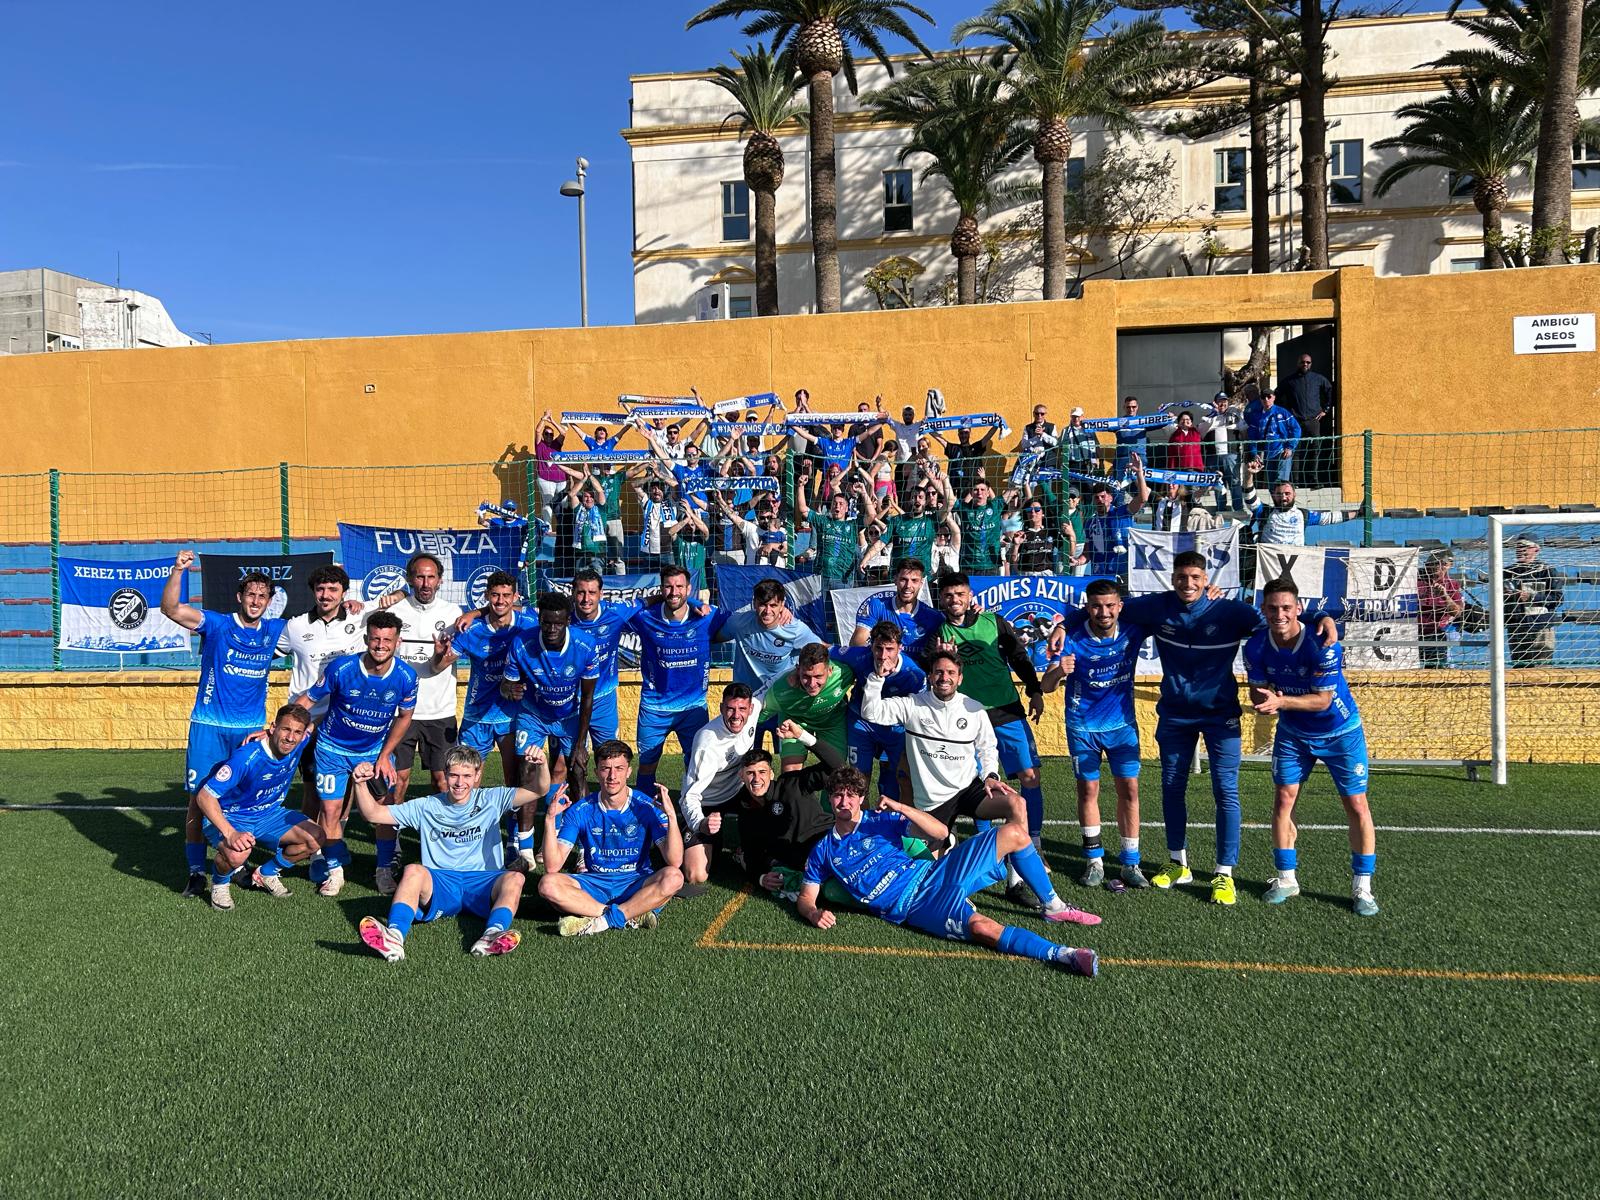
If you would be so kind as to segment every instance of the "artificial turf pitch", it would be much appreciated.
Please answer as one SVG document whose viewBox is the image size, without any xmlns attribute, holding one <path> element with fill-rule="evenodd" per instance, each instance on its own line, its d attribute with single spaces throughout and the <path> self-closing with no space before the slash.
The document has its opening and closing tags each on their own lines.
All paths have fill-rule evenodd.
<svg viewBox="0 0 1600 1200">
<path fill-rule="evenodd" d="M 0 1196 L 961 1196 L 1441 1196 L 1578 1194 L 1600 1163 L 1595 1079 L 1600 1078 L 1600 837 L 1541 833 L 1382 831 L 1383 826 L 1600 831 L 1600 769 L 1519 767 L 1505 790 L 1445 772 L 1374 772 L 1381 917 L 1360 921 L 1348 909 L 1348 853 L 1338 801 L 1320 771 L 1300 802 L 1300 835 L 1302 896 L 1280 909 L 1259 901 L 1271 865 L 1267 831 L 1245 829 L 1239 905 L 1228 911 L 1205 902 L 1212 831 L 1190 833 L 1197 886 L 1171 894 L 1086 892 L 1071 882 L 1080 865 L 1075 825 L 1047 826 L 1045 851 L 1064 896 L 1106 917 L 1098 928 L 1046 927 L 991 893 L 978 901 L 991 915 L 1100 950 L 1103 975 L 1092 982 L 847 914 L 825 935 L 727 875 L 705 896 L 668 905 L 659 930 L 561 940 L 534 900 L 523 904 L 523 947 L 506 959 L 469 958 L 476 922 L 416 926 L 403 964 L 387 965 L 358 943 L 355 921 L 388 905 L 372 891 L 370 847 L 356 836 L 351 886 L 334 902 L 318 897 L 298 870 L 286 903 L 237 886 L 231 914 L 182 899 L 181 811 L 116 811 L 180 805 L 177 752 L 0 753 L 0 803 L 86 807 L 0 814 Z M 1163 859 L 1156 771 L 1145 765 L 1146 868 Z M 1073 818 L 1069 766 L 1052 761 L 1045 773 L 1050 820 Z M 1267 820 L 1271 786 L 1262 768 L 1245 768 L 1245 821 Z M 1193 781 L 1191 818 L 1213 819 L 1206 781 Z"/>
</svg>

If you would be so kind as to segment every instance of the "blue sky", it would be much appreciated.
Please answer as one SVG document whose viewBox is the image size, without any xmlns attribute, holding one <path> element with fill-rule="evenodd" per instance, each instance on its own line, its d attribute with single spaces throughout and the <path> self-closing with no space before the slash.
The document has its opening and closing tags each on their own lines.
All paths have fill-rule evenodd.
<svg viewBox="0 0 1600 1200">
<path fill-rule="evenodd" d="M 4 141 L 0 141 L 0 269 L 46 266 L 112 282 L 121 252 L 122 283 L 161 296 L 181 328 L 210 332 L 218 342 L 574 325 L 578 323 L 575 202 L 557 195 L 578 154 L 589 158 L 589 275 L 592 324 L 631 324 L 629 165 L 619 130 L 628 124 L 629 73 L 705 68 L 745 41 L 731 21 L 686 32 L 682 22 L 700 5 L 621 0 L 608 4 L 424 4 L 408 0 L 241 5 L 170 0 L 144 5 L 85 0 L 58 14 L 38 0 L 0 0 L 0 27 L 7 31 Z M 950 25 L 981 5 L 924 1 L 939 25 L 925 37 L 936 48 L 947 44 Z"/>
</svg>

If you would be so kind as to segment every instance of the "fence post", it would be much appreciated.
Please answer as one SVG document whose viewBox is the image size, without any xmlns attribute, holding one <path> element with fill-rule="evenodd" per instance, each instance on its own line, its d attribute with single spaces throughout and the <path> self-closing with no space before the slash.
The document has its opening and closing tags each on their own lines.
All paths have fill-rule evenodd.
<svg viewBox="0 0 1600 1200">
<path fill-rule="evenodd" d="M 784 477 L 783 488 L 784 510 L 787 514 L 785 524 L 785 534 L 787 551 L 786 556 L 787 570 L 797 570 L 795 537 L 796 538 L 794 515 L 795 511 L 795 486 L 794 455 L 792 450 L 784 455 Z"/>
<path fill-rule="evenodd" d="M 542 538 L 538 533 L 538 521 L 537 458 L 530 457 L 524 460 L 524 504 L 523 511 L 526 517 L 526 534 L 524 552 L 524 596 L 531 598 L 537 595 L 538 588 L 538 571 L 537 558 L 542 545 Z"/>
<path fill-rule="evenodd" d="M 279 467 L 280 501 L 281 551 L 286 555 L 292 552 L 290 501 L 289 463 L 280 461 Z"/>
<path fill-rule="evenodd" d="M 60 471 L 50 468 L 49 475 L 51 554 L 50 560 L 52 615 L 52 670 L 62 670 L 62 656 L 60 648 L 61 618 L 61 595 L 59 571 L 60 549 Z"/>
<path fill-rule="evenodd" d="M 1373 546 L 1373 525 L 1375 511 L 1373 501 L 1373 431 L 1368 429 L 1363 431 L 1363 491 L 1362 514 L 1363 525 L 1362 546 L 1369 547 Z"/>
</svg>

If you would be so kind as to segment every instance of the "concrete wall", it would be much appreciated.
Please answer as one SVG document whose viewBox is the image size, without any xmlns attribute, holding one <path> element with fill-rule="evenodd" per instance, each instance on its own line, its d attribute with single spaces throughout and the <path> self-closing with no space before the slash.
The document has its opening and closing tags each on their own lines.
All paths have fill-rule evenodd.
<svg viewBox="0 0 1600 1200">
<path fill-rule="evenodd" d="M 1074 404 L 1097 416 L 1114 412 L 1118 331 L 1337 321 L 1343 428 L 1409 436 L 1599 425 L 1600 355 L 1514 356 L 1513 315 L 1600 310 L 1600 266 L 1377 279 L 1369 270 L 1095 283 L 1076 301 L 645 326 L 271 343 L 0 358 L 0 438 L 8 472 L 138 472 L 133 480 L 68 481 L 65 537 L 268 536 L 278 532 L 276 462 L 359 469 L 296 475 L 294 533 L 324 533 L 360 508 L 397 507 L 416 522 L 457 521 L 501 486 L 488 464 L 529 443 L 540 411 L 611 407 L 621 392 L 680 393 L 694 383 L 707 398 L 807 386 L 818 409 L 851 407 L 880 393 L 892 407 L 920 403 L 928 386 L 941 386 L 955 411 L 997 409 L 1021 425 L 1035 400 L 1063 415 Z M 1600 445 L 1543 435 L 1512 442 L 1494 436 L 1461 442 L 1381 436 L 1374 445 L 1380 506 L 1600 501 Z M 34 480 L 0 480 L 0 539 L 38 541 L 49 534 Z M 442 462 L 486 465 L 446 475 L 416 470 L 374 476 L 367 467 Z M 144 474 L 261 467 L 251 475 L 204 480 Z M 1359 495 L 1360 454 L 1345 455 L 1347 495 Z"/>
</svg>

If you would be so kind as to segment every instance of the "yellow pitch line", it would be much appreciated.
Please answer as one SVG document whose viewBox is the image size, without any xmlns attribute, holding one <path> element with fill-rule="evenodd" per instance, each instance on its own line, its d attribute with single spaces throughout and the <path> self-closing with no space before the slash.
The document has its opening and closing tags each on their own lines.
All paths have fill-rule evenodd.
<svg viewBox="0 0 1600 1200">
<path fill-rule="evenodd" d="M 753 893 L 751 888 L 747 883 L 738 893 L 731 897 L 708 926 L 696 943 L 698 948 L 716 948 L 719 944 L 717 940 L 718 936 Z"/>
</svg>

